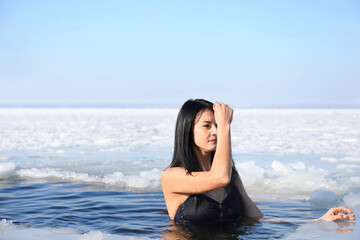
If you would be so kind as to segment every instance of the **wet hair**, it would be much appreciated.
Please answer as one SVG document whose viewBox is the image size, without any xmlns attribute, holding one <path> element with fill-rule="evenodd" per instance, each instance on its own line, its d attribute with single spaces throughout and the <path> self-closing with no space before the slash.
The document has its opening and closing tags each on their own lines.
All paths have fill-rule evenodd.
<svg viewBox="0 0 360 240">
<path fill-rule="evenodd" d="M 193 133 L 193 129 L 196 119 L 197 114 L 202 111 L 208 109 L 213 111 L 213 103 L 203 99 L 190 99 L 185 102 L 178 113 L 175 131 L 175 135 L 174 150 L 172 161 L 169 167 L 184 167 L 188 174 L 195 172 L 203 171 L 201 167 L 200 162 L 196 153 L 197 146 L 195 145 Z M 235 183 L 235 176 L 239 176 L 233 161 L 232 174 L 231 181 L 226 190 L 229 191 L 229 187 L 236 189 L 235 193 L 239 196 L 239 199 L 243 200 L 238 190 Z M 211 165 L 215 154 L 215 150 L 211 154 Z"/>
</svg>

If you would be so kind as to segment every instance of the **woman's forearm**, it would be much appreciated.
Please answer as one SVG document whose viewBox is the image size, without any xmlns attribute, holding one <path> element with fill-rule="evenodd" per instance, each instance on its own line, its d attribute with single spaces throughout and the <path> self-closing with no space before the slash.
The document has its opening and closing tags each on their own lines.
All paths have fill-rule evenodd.
<svg viewBox="0 0 360 240">
<path fill-rule="evenodd" d="M 232 167 L 232 162 L 231 143 L 231 139 L 230 124 L 222 124 L 220 127 L 218 124 L 217 133 L 217 145 L 216 150 L 211 168 L 211 172 L 218 178 L 223 179 L 225 183 L 229 183 L 231 179 Z"/>
</svg>

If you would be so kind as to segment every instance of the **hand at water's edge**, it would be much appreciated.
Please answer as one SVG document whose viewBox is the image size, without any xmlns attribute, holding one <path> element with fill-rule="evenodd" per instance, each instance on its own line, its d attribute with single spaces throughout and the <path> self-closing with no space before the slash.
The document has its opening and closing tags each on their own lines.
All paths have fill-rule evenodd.
<svg viewBox="0 0 360 240">
<path fill-rule="evenodd" d="M 348 208 L 341 206 L 343 207 L 337 207 L 329 209 L 323 216 L 314 220 L 318 220 L 333 221 L 342 219 L 345 220 L 349 220 L 354 221 L 355 219 L 355 215 L 348 215 L 349 212 L 349 214 L 354 213 L 349 209 Z"/>
<path fill-rule="evenodd" d="M 284 222 L 305 222 L 322 220 L 327 221 L 346 220 L 354 221 L 355 220 L 355 216 L 351 210 L 343 206 L 341 207 L 337 207 L 329 209 L 323 216 L 317 219 L 277 219 L 261 218 L 261 221 L 266 222 L 275 222 L 279 223 Z M 347 214 L 350 213 L 351 215 Z"/>
</svg>

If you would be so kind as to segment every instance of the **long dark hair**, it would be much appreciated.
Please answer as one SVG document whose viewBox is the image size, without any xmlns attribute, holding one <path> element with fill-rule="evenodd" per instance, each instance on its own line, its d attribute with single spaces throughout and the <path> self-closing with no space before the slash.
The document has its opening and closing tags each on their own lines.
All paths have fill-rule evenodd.
<svg viewBox="0 0 360 240">
<path fill-rule="evenodd" d="M 178 114 L 175 131 L 175 136 L 174 151 L 172 161 L 169 167 L 183 167 L 187 170 L 187 174 L 191 174 L 193 172 L 203 171 L 200 164 L 200 161 L 195 151 L 197 147 L 194 142 L 193 129 L 195 122 L 196 117 L 199 112 L 208 109 L 213 111 L 213 103 L 203 99 L 190 99 L 184 103 L 180 110 Z M 230 184 L 226 188 L 228 192 L 230 189 L 235 189 L 236 194 L 242 199 L 237 187 L 235 183 L 235 176 L 239 176 L 233 161 L 232 174 Z M 213 161 L 215 151 L 211 152 L 211 164 Z"/>
<path fill-rule="evenodd" d="M 188 174 L 192 172 L 202 171 L 198 157 L 195 150 L 197 147 L 194 142 L 193 127 L 195 123 L 195 119 L 198 113 L 206 109 L 213 111 L 212 107 L 214 103 L 201 99 L 196 99 L 194 100 L 190 99 L 184 103 L 180 110 L 178 114 L 175 131 L 175 135 L 174 150 L 172 161 L 169 167 L 177 167 L 181 166 L 185 168 Z M 213 159 L 215 152 L 211 152 L 211 164 Z"/>
</svg>

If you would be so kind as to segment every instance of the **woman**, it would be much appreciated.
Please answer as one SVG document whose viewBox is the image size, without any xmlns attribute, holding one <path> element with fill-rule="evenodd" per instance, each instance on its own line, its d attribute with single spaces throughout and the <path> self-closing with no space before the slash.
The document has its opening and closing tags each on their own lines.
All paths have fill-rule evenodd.
<svg viewBox="0 0 360 240">
<path fill-rule="evenodd" d="M 179 112 L 176 125 L 174 153 L 172 161 L 169 168 L 163 171 L 161 178 L 161 184 L 168 212 L 171 219 L 181 222 L 212 223 L 234 222 L 240 217 L 244 216 L 259 219 L 263 217 L 262 213 L 248 196 L 232 161 L 230 127 L 233 116 L 233 111 L 228 105 L 217 102 L 213 104 L 207 100 L 198 99 L 185 102 Z M 332 208 L 319 219 L 330 221 L 341 219 L 355 220 L 354 215 L 346 215 L 352 211 L 344 207 Z"/>
</svg>

